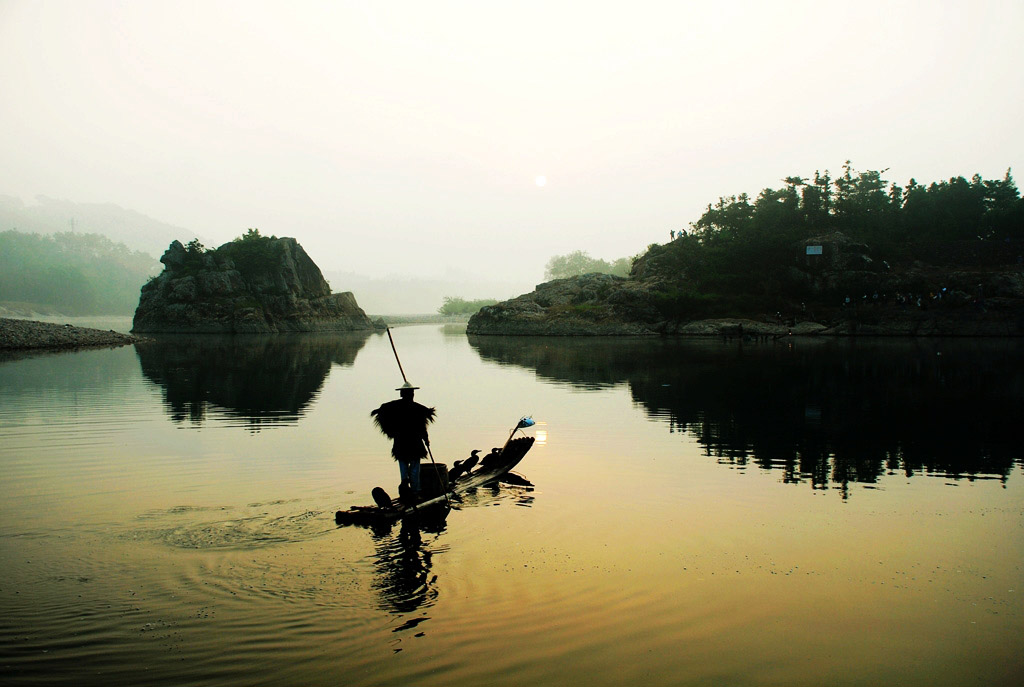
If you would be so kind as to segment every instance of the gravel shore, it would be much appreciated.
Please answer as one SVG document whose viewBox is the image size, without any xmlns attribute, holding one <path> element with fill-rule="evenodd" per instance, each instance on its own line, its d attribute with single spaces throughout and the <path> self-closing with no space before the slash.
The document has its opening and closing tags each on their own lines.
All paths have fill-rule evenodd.
<svg viewBox="0 0 1024 687">
<path fill-rule="evenodd" d="M 64 349 L 95 346 L 119 346 L 145 340 L 144 338 L 118 332 L 78 327 L 67 324 L 54 324 L 35 321 L 0 318 L 0 350 L 49 349 Z"/>
</svg>

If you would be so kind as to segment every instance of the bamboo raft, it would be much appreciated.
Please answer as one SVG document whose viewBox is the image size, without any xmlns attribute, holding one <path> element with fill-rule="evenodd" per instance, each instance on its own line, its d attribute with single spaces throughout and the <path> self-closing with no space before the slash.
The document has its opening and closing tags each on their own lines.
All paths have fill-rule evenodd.
<svg viewBox="0 0 1024 687">
<path fill-rule="evenodd" d="M 392 522 L 440 508 L 447 508 L 451 497 L 499 481 L 521 462 L 534 443 L 535 437 L 523 436 L 508 440 L 499 452 L 490 454 L 474 469 L 458 476 L 438 494 L 416 503 L 406 503 L 400 498 L 391 499 L 383 498 L 374 506 L 354 506 L 345 511 L 337 511 L 335 517 L 337 525 L 356 525 L 367 526 Z M 384 491 L 374 489 L 375 498 Z M 425 469 L 430 464 L 423 464 Z M 439 469 L 445 464 L 438 464 Z"/>
</svg>

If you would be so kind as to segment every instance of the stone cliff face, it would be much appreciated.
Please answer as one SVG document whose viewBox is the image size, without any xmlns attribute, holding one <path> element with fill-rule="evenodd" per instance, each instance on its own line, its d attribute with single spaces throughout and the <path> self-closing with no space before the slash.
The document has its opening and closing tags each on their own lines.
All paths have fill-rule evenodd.
<svg viewBox="0 0 1024 687">
<path fill-rule="evenodd" d="M 996 246 L 1002 254 L 985 260 L 960 252 L 926 263 L 911 256 L 896 265 L 871 257 L 870 248 L 836 233 L 807 241 L 824 247 L 820 255 L 806 256 L 805 245 L 793 246 L 793 261 L 783 274 L 785 291 L 801 295 L 774 299 L 757 294 L 728 297 L 700 294 L 673 252 L 674 246 L 655 246 L 637 260 L 628 279 L 595 273 L 540 284 L 530 293 L 482 309 L 468 322 L 467 333 L 486 335 L 712 335 L 777 336 L 797 334 L 920 336 L 1024 336 L 1024 271 L 1014 246 Z"/>
<path fill-rule="evenodd" d="M 238 242 L 227 243 L 215 250 L 199 253 L 188 250 L 178 241 L 173 241 L 160 260 L 166 267 L 160 275 L 143 286 L 133 322 L 133 332 L 267 333 L 289 331 L 343 331 L 372 330 L 374 326 L 350 292 L 332 294 L 318 267 L 293 238 L 261 238 L 258 255 L 241 250 Z"/>
<path fill-rule="evenodd" d="M 533 292 L 482 309 L 470 319 L 466 332 L 473 334 L 539 335 L 645 335 L 658 333 L 654 325 L 658 320 L 658 312 L 651 306 L 651 291 L 639 282 L 607 274 L 592 273 L 576 277 L 555 280 L 538 285 Z"/>
</svg>

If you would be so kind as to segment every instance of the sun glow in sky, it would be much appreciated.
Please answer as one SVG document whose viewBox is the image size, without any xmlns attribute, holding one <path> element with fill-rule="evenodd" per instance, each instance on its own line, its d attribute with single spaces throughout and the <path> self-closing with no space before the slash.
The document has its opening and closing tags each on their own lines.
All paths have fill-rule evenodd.
<svg viewBox="0 0 1024 687">
<path fill-rule="evenodd" d="M 1015 0 L 966 2 L 650 2 L 581 4 L 555 0 L 497 3 L 194 1 L 4 0 L 0 3 L 0 194 L 120 205 L 197 232 L 215 246 L 255 227 L 268 234 L 295 236 L 322 267 L 376 276 L 437 274 L 452 270 L 538 282 L 549 257 L 579 249 L 609 260 L 638 253 L 695 220 L 719 196 L 779 187 L 784 176 L 839 169 L 848 158 L 857 169 L 886 169 L 889 181 L 934 181 L 958 175 L 1001 178 L 1008 167 L 1024 168 L 1024 90 L 1019 87 L 1024 54 L 1024 3 Z M 532 249 L 511 254 L 503 246 L 511 233 Z M 557 177 L 557 189 L 540 181 Z"/>
</svg>

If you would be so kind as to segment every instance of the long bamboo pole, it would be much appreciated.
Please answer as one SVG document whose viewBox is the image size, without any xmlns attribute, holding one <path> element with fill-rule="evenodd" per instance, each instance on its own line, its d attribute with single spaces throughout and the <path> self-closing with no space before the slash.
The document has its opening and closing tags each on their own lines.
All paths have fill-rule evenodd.
<svg viewBox="0 0 1024 687">
<path fill-rule="evenodd" d="M 398 355 L 393 338 L 390 331 L 390 327 L 386 327 L 386 331 L 397 363 L 404 383 L 408 385 L 408 381 Z"/>
</svg>

